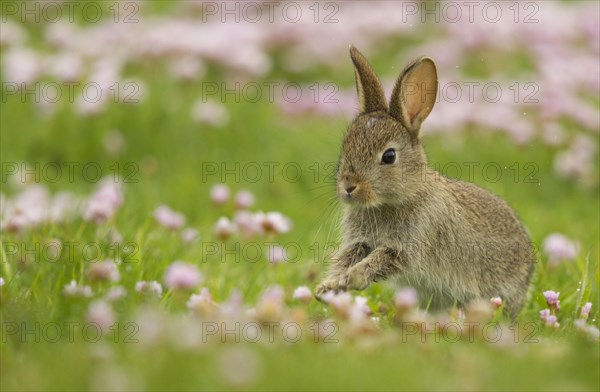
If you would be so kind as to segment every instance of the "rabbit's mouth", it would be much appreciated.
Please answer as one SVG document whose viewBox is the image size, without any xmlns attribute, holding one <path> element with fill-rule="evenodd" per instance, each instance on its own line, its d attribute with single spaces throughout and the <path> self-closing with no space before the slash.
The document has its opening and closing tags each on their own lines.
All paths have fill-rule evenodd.
<svg viewBox="0 0 600 392">
<path fill-rule="evenodd" d="M 354 183 L 346 181 L 343 181 L 338 184 L 338 195 L 341 201 L 347 204 L 365 207 L 372 207 L 377 205 L 377 197 L 371 188 L 367 185 L 363 183 Z"/>
</svg>

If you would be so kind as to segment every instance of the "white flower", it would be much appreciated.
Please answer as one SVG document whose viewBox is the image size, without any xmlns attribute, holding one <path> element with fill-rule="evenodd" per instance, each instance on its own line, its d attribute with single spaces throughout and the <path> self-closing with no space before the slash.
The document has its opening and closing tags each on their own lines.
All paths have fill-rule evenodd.
<svg viewBox="0 0 600 392">
<path fill-rule="evenodd" d="M 140 293 L 145 294 L 153 294 L 159 297 L 159 299 L 162 295 L 162 287 L 160 283 L 156 281 L 146 282 L 148 281 L 138 281 L 135 286 L 135 290 Z"/>
<path fill-rule="evenodd" d="M 69 284 L 64 286 L 63 291 L 63 295 L 70 297 L 91 297 L 93 294 L 90 286 L 79 286 L 74 279 Z"/>
</svg>

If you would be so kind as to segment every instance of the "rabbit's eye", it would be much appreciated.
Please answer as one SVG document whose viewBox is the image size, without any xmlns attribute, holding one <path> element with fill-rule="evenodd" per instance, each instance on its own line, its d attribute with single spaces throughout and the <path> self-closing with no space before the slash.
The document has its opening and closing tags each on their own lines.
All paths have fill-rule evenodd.
<svg viewBox="0 0 600 392">
<path fill-rule="evenodd" d="M 381 163 L 384 164 L 392 164 L 395 162 L 396 158 L 396 153 L 394 149 L 390 148 L 385 151 L 382 156 Z"/>
</svg>

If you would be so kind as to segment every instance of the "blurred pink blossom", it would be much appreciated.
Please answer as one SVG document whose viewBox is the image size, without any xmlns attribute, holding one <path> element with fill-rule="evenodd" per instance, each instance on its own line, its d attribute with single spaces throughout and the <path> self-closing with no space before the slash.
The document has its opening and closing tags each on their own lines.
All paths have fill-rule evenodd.
<svg viewBox="0 0 600 392">
<path fill-rule="evenodd" d="M 113 310 L 109 303 L 101 300 L 98 300 L 93 302 L 89 305 L 86 317 L 86 321 L 97 326 L 101 329 L 103 333 L 107 333 L 116 321 L 116 318 Z"/>
<path fill-rule="evenodd" d="M 260 297 L 256 309 L 256 314 L 259 319 L 266 320 L 271 320 L 278 319 L 282 315 L 284 302 L 284 290 L 278 285 L 273 285 L 266 288 Z"/>
<path fill-rule="evenodd" d="M 216 307 L 216 305 L 210 293 L 206 287 L 202 287 L 199 294 L 192 294 L 186 305 L 188 309 L 200 315 L 206 315 L 212 313 Z"/>
<path fill-rule="evenodd" d="M 86 209 L 84 213 L 84 219 L 98 223 L 102 223 L 113 217 L 117 210 L 123 204 L 123 197 L 121 184 L 110 178 L 107 178 L 101 181 L 97 190 L 88 201 Z"/>
<path fill-rule="evenodd" d="M 229 187 L 225 184 L 216 184 L 211 188 L 210 193 L 210 197 L 212 202 L 216 205 L 223 205 L 229 200 L 230 196 L 230 191 Z"/>
<path fill-rule="evenodd" d="M 574 242 L 563 235 L 558 233 L 552 233 L 544 239 L 543 247 L 544 251 L 548 257 L 549 266 L 554 266 L 558 264 L 562 261 L 571 261 L 576 258 L 578 251 L 578 245 Z"/>
<path fill-rule="evenodd" d="M 211 101 L 203 102 L 200 100 L 194 103 L 192 107 L 192 117 L 195 122 L 203 124 L 207 124 L 214 127 L 221 128 L 225 126 L 229 121 L 229 113 L 224 105 L 215 101 Z"/>
<path fill-rule="evenodd" d="M 269 246 L 268 249 L 268 261 L 273 264 L 279 264 L 285 261 L 287 257 L 286 252 L 284 248 L 280 246 Z"/>
<path fill-rule="evenodd" d="M 279 212 L 269 212 L 265 214 L 261 213 L 257 213 L 257 217 L 261 222 L 264 231 L 268 233 L 279 234 L 284 234 L 290 231 L 292 226 L 290 219 Z"/>
<path fill-rule="evenodd" d="M 293 295 L 293 299 L 296 299 L 301 301 L 307 303 L 311 301 L 313 297 L 313 294 L 310 289 L 306 286 L 300 286 L 295 289 Z"/>
<path fill-rule="evenodd" d="M 561 325 L 557 322 L 557 318 L 555 315 L 551 314 L 549 309 L 545 309 L 541 311 L 540 312 L 540 319 L 545 322 L 545 325 L 551 327 L 557 328 Z"/>
<path fill-rule="evenodd" d="M 560 294 L 552 290 L 547 290 L 549 291 L 544 291 L 543 294 L 545 298 L 548 305 L 553 309 L 557 311 L 560 310 L 560 302 L 558 298 Z"/>
<path fill-rule="evenodd" d="M 230 238 L 236 231 L 236 227 L 229 219 L 225 217 L 220 217 L 214 226 L 213 230 L 215 234 L 218 238 L 222 240 L 226 240 Z"/>
<path fill-rule="evenodd" d="M 185 216 L 182 214 L 174 211 L 169 207 L 165 205 L 161 205 L 154 210 L 154 216 L 157 222 L 164 227 L 172 230 L 176 230 L 181 228 L 185 223 Z"/>
<path fill-rule="evenodd" d="M 41 69 L 41 59 L 39 54 L 33 50 L 22 48 L 7 49 L 3 54 L 2 59 L 4 78 L 4 83 L 15 83 L 20 87 L 24 84 L 30 84 L 35 82 L 40 75 Z"/>
<path fill-rule="evenodd" d="M 202 276 L 196 265 L 191 264 L 183 261 L 174 261 L 168 268 L 165 274 L 164 280 L 168 288 L 178 290 L 192 289 L 202 282 Z"/>
<path fill-rule="evenodd" d="M 68 297 L 91 297 L 93 294 L 91 287 L 86 285 L 82 286 L 78 285 L 74 279 L 69 284 L 64 286 L 63 290 L 63 294 Z"/>
<path fill-rule="evenodd" d="M 182 240 L 187 243 L 192 243 L 198 240 L 200 236 L 198 230 L 197 230 L 193 228 L 187 228 L 182 231 L 181 236 Z"/>
<path fill-rule="evenodd" d="M 577 319 L 574 323 L 575 328 L 578 332 L 583 334 L 587 339 L 593 342 L 598 342 L 600 339 L 600 330 L 594 325 L 588 325 L 584 319 Z"/>
<path fill-rule="evenodd" d="M 142 294 L 150 294 L 154 295 L 158 297 L 162 297 L 162 287 L 160 283 L 156 281 L 138 281 L 135 286 L 136 291 Z"/>
<path fill-rule="evenodd" d="M 241 209 L 245 209 L 253 207 L 255 203 L 255 199 L 253 194 L 249 191 L 245 190 L 240 190 L 235 196 L 235 204 L 236 208 Z"/>
<path fill-rule="evenodd" d="M 116 286 L 114 287 L 113 287 L 107 292 L 106 297 L 107 300 L 113 302 L 123 298 L 127 295 L 127 293 L 126 289 L 122 286 Z"/>
<path fill-rule="evenodd" d="M 503 302 L 501 297 L 494 297 L 490 299 L 490 303 L 496 308 L 500 308 L 502 306 Z"/>
<path fill-rule="evenodd" d="M 250 212 L 242 210 L 235 213 L 234 218 L 234 224 L 239 230 L 241 234 L 244 238 L 251 238 L 263 234 L 263 230 L 262 221 L 260 217 Z"/>
<path fill-rule="evenodd" d="M 120 275 L 116 264 L 111 260 L 106 260 L 97 262 L 90 265 L 87 272 L 89 277 L 91 281 L 110 282 L 116 282 L 120 280 Z"/>
<path fill-rule="evenodd" d="M 399 290 L 394 294 L 393 301 L 396 308 L 401 311 L 404 311 L 415 308 L 418 304 L 418 296 L 417 291 L 413 288 L 404 288 Z"/>
<path fill-rule="evenodd" d="M 206 73 L 206 69 L 201 59 L 194 56 L 182 56 L 171 60 L 170 65 L 170 70 L 172 75 L 179 79 L 190 81 L 190 80 L 194 80 L 201 79 L 204 75 Z"/>
<path fill-rule="evenodd" d="M 587 302 L 582 308 L 580 314 L 580 318 L 586 320 L 588 319 L 589 315 L 591 310 L 592 304 L 591 302 Z"/>
</svg>

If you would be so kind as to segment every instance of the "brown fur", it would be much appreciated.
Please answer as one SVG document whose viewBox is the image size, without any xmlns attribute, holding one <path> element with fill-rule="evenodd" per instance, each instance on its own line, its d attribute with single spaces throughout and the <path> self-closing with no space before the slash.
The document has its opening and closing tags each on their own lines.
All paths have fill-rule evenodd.
<svg viewBox="0 0 600 392">
<path fill-rule="evenodd" d="M 504 201 L 491 193 L 470 183 L 449 179 L 428 168 L 425 152 L 419 138 L 419 127 L 432 109 L 437 88 L 437 73 L 432 59 L 423 58 L 411 63 L 400 75 L 390 102 L 391 108 L 387 108 L 380 83 L 365 58 L 352 46 L 350 50 L 355 67 L 361 112 L 350 126 L 343 142 L 339 165 L 337 193 L 345 205 L 342 223 L 342 244 L 327 277 L 317 288 L 318 297 L 331 290 L 363 289 L 373 282 L 397 276 L 401 284 L 416 287 L 424 304 L 428 303 L 434 308 L 444 308 L 454 305 L 463 306 L 474 299 L 501 296 L 510 315 L 516 315 L 523 305 L 533 267 L 534 259 L 529 237 L 512 210 Z M 382 155 L 389 147 L 396 151 L 396 162 L 386 165 L 381 163 Z"/>
</svg>

